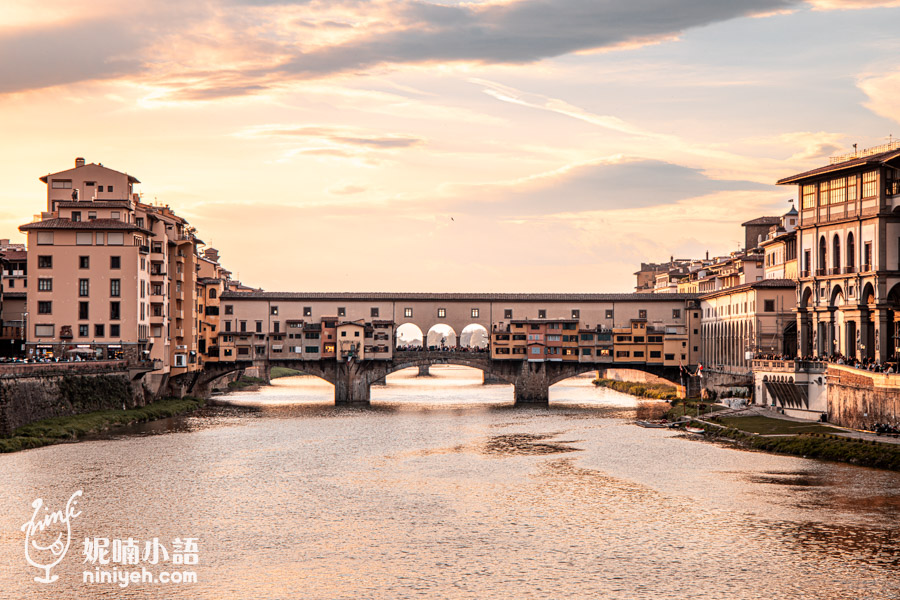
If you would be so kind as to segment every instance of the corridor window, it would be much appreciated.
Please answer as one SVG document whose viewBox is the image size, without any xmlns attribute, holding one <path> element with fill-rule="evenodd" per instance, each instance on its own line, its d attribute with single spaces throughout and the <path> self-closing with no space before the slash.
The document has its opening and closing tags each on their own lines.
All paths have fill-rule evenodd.
<svg viewBox="0 0 900 600">
<path fill-rule="evenodd" d="M 479 309 L 477 308 L 472 308 L 471 311 L 471 317 L 474 318 L 478 318 L 479 316 Z"/>
<path fill-rule="evenodd" d="M 605 318 L 610 319 L 614 318 L 614 315 L 613 310 L 609 309 L 608 308 L 605 312 Z"/>
<path fill-rule="evenodd" d="M 546 319 L 546 315 L 547 313 L 545 309 L 540 309 L 538 312 L 538 318 L 541 319 Z"/>
<path fill-rule="evenodd" d="M 413 309 L 411 308 L 405 308 L 404 310 L 404 314 L 405 318 L 412 318 L 413 316 Z"/>
<path fill-rule="evenodd" d="M 38 291 L 52 291 L 52 278 L 38 278 Z"/>
<path fill-rule="evenodd" d="M 440 318 L 445 318 L 446 316 L 446 309 L 444 308 L 438 308 L 437 313 L 437 317 Z"/>
<path fill-rule="evenodd" d="M 370 316 L 373 318 L 378 318 L 379 316 L 379 308 L 376 307 L 372 307 L 370 312 Z"/>
<path fill-rule="evenodd" d="M 571 312 L 571 318 L 574 319 L 580 319 L 580 310 L 574 308 Z"/>
<path fill-rule="evenodd" d="M 775 301 L 773 300 L 764 300 L 764 312 L 774 312 L 775 310 Z"/>
<path fill-rule="evenodd" d="M 639 318 L 642 319 L 646 319 L 647 317 L 647 310 L 643 309 L 639 310 Z"/>
<path fill-rule="evenodd" d="M 504 312 L 504 318 L 507 319 L 512 319 L 513 317 L 513 310 L 511 309 L 505 309 Z"/>
<path fill-rule="evenodd" d="M 672 314 L 672 318 L 675 319 L 680 319 L 681 317 L 681 310 L 679 309 L 673 309 Z"/>
</svg>

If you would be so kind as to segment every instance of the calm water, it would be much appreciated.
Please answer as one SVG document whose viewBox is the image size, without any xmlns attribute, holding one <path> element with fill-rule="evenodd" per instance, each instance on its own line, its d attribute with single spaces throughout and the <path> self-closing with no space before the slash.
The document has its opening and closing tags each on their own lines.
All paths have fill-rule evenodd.
<svg viewBox="0 0 900 600">
<path fill-rule="evenodd" d="M 480 373 L 449 367 L 426 379 L 402 372 L 374 391 L 372 409 L 331 407 L 331 386 L 306 378 L 279 379 L 272 388 L 229 395 L 232 406 L 210 408 L 200 415 L 136 428 L 127 435 L 0 456 L 0 598 L 566 598 L 791 598 L 900 598 L 900 474 L 748 452 L 690 440 L 665 430 L 642 429 L 632 425 L 636 404 L 627 396 L 594 387 L 583 377 L 552 388 L 550 409 L 512 408 L 512 387 L 480 385 Z M 158 539 L 171 551 L 174 537 L 199 537 L 197 584 L 83 584 L 84 537 Z M 22 524 L 32 516 L 31 501 L 40 496 L 55 511 L 79 488 L 84 491 L 70 549 L 53 571 L 60 579 L 51 585 L 33 582 L 39 571 L 24 562 Z M 186 567 L 142 564 L 153 573 Z"/>
</svg>

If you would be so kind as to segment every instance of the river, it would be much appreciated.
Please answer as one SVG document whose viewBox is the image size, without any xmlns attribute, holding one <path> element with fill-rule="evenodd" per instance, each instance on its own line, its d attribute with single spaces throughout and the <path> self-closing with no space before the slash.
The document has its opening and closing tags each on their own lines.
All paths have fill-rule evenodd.
<svg viewBox="0 0 900 600">
<path fill-rule="evenodd" d="M 635 399 L 575 378 L 552 387 L 550 408 L 514 408 L 511 386 L 482 386 L 479 372 L 447 366 L 433 369 L 434 377 L 418 378 L 409 370 L 391 376 L 387 385 L 373 388 L 371 408 L 333 407 L 329 385 L 307 377 L 280 378 L 273 386 L 223 397 L 231 405 L 208 407 L 194 415 L 134 427 L 106 438 L 0 456 L 0 598 L 287 598 L 672 599 L 900 598 L 900 474 L 790 457 L 754 453 L 689 439 L 671 431 L 634 427 Z M 31 502 L 40 497 L 51 510 L 61 509 L 76 490 L 83 490 L 71 526 L 71 545 L 52 572 L 60 578 L 49 585 L 32 580 L 42 572 L 26 563 L 21 525 L 32 517 Z M 132 540 L 145 551 L 155 537 L 168 550 L 170 561 L 152 564 L 150 553 L 134 569 L 196 572 L 196 583 L 88 583 L 84 574 L 114 567 L 100 564 L 93 539 Z M 177 539 L 197 538 L 197 565 L 173 565 Z"/>
</svg>

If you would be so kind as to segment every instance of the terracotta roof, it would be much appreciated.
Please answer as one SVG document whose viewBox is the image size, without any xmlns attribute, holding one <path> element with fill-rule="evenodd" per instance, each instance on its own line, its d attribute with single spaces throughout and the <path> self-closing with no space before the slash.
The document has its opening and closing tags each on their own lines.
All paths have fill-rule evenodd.
<svg viewBox="0 0 900 600">
<path fill-rule="evenodd" d="M 766 225 L 775 225 L 781 223 L 781 217 L 773 216 L 764 216 L 742 223 L 741 226 Z"/>
<path fill-rule="evenodd" d="M 752 282 L 718 290 L 704 294 L 700 297 L 703 299 L 754 289 L 788 288 L 793 289 L 796 287 L 796 282 L 791 279 L 764 279 L 760 281 Z"/>
<path fill-rule="evenodd" d="M 132 201 L 125 199 L 120 200 L 98 200 L 68 201 L 60 201 L 56 203 L 59 208 L 77 208 L 81 207 L 86 208 L 115 208 L 130 207 Z"/>
<path fill-rule="evenodd" d="M 223 299 L 236 300 L 333 300 L 381 301 L 437 301 L 441 300 L 485 302 L 498 301 L 590 302 L 597 301 L 627 301 L 648 302 L 680 300 L 691 300 L 699 298 L 699 294 L 687 293 L 652 294 L 626 293 L 439 293 L 417 292 L 275 292 L 254 291 L 246 292 L 226 291 L 219 297 Z"/>
<path fill-rule="evenodd" d="M 150 235 L 154 234 L 150 231 L 130 223 L 126 223 L 115 219 L 99 219 L 80 221 L 72 221 L 71 219 L 57 218 L 55 219 L 46 219 L 20 226 L 18 230 L 22 231 L 59 229 L 74 230 L 117 230 L 140 231 Z"/>
<path fill-rule="evenodd" d="M 8 250 L 3 252 L 0 252 L 6 259 L 11 261 L 16 260 L 20 261 L 27 259 L 27 250 Z"/>
<path fill-rule="evenodd" d="M 94 166 L 122 175 L 126 175 L 130 183 L 141 183 L 135 177 L 109 168 L 97 163 L 89 163 L 83 166 Z M 42 176 L 38 179 L 46 184 L 48 178 L 69 173 L 83 167 L 76 167 Z"/>
<path fill-rule="evenodd" d="M 797 183 L 818 176 L 850 169 L 862 167 L 869 165 L 880 165 L 900 157 L 900 150 L 895 149 L 877 154 L 861 157 L 838 163 L 832 164 L 794 175 L 777 181 L 778 185 Z"/>
</svg>

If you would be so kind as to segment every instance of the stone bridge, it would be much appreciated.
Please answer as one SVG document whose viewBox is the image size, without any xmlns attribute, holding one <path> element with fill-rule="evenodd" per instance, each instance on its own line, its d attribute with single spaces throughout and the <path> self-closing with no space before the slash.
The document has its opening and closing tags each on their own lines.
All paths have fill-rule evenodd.
<svg viewBox="0 0 900 600">
<path fill-rule="evenodd" d="M 307 361 L 292 359 L 271 359 L 267 361 L 246 361 L 207 363 L 203 371 L 198 374 L 188 391 L 198 390 L 201 394 L 214 380 L 231 372 L 257 366 L 268 372 L 272 366 L 288 367 L 320 378 L 334 384 L 335 404 L 370 404 L 370 385 L 384 381 L 387 375 L 406 368 L 445 364 L 459 365 L 482 370 L 487 377 L 514 385 L 515 404 L 547 404 L 549 400 L 549 388 L 554 384 L 577 375 L 608 368 L 640 370 L 677 384 L 679 380 L 679 367 L 650 365 L 642 363 L 594 363 L 567 361 L 543 361 L 539 362 L 504 360 L 492 360 L 489 353 L 449 351 L 395 351 L 392 360 L 370 360 L 343 362 L 332 360 Z M 696 393 L 697 381 L 688 381 L 687 395 Z"/>
</svg>

